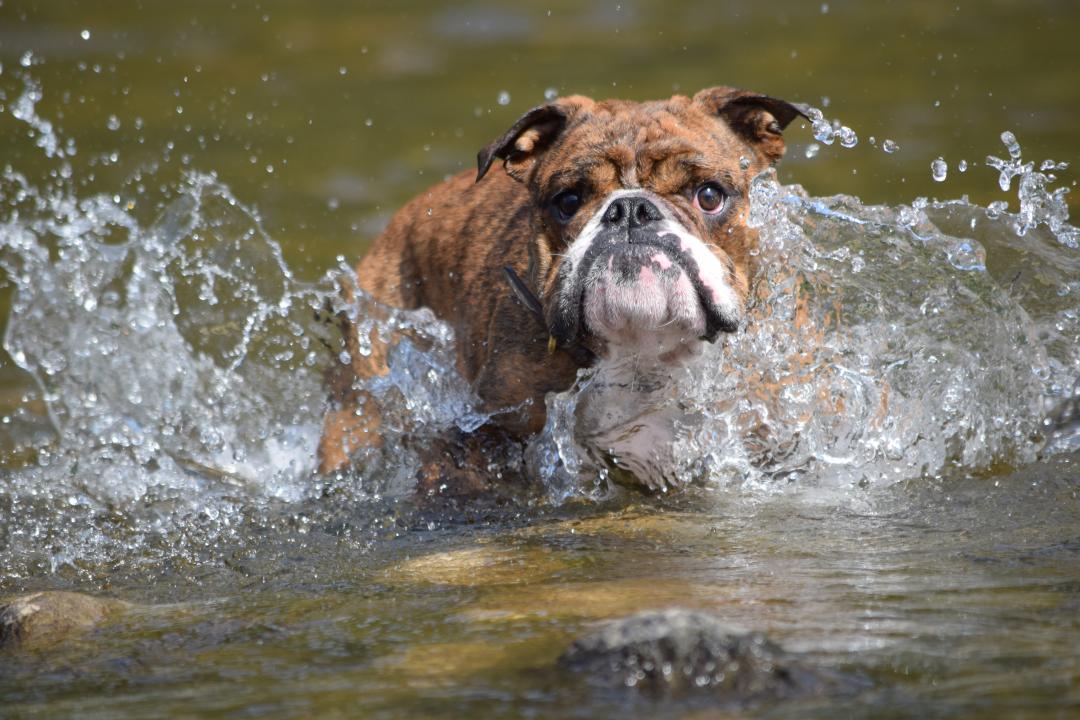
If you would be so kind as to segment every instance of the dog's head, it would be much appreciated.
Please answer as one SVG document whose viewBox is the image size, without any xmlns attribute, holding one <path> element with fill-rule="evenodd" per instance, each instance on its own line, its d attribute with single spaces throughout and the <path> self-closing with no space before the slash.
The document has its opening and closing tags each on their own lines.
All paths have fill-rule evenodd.
<svg viewBox="0 0 1080 720">
<path fill-rule="evenodd" d="M 526 185 L 533 198 L 534 228 L 527 282 L 536 289 L 551 336 L 563 347 L 580 342 L 601 356 L 621 350 L 652 351 L 661 359 L 672 359 L 739 327 L 748 290 L 748 266 L 758 237 L 747 225 L 749 184 L 756 175 L 779 160 L 785 149 L 782 131 L 804 109 L 778 99 L 725 87 L 700 91 L 692 99 L 681 96 L 657 102 L 595 101 L 579 96 L 562 98 L 527 112 L 508 131 L 478 154 L 478 182 L 497 158 L 503 160 L 507 173 Z"/>
</svg>

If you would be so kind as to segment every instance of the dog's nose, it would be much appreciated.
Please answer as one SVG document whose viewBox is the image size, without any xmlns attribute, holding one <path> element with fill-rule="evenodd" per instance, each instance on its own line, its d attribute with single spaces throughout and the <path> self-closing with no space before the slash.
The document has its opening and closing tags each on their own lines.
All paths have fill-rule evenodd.
<svg viewBox="0 0 1080 720">
<path fill-rule="evenodd" d="M 604 224 L 610 228 L 624 227 L 629 228 L 642 228 L 652 223 L 661 221 L 663 216 L 657 207 L 647 197 L 632 195 L 618 198 L 611 202 L 604 214 L 603 219 Z"/>
</svg>

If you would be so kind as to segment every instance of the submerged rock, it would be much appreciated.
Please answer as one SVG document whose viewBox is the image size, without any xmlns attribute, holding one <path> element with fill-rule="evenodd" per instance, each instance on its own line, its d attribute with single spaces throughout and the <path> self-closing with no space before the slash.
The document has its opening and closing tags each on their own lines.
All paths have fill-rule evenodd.
<svg viewBox="0 0 1080 720">
<path fill-rule="evenodd" d="M 74 633 L 86 630 L 98 624 L 111 614 L 129 605 L 116 599 L 98 598 L 79 593 L 58 591 L 34 593 L 15 598 L 0 606 L 0 650 L 16 647 L 38 647 L 58 642 Z"/>
<path fill-rule="evenodd" d="M 561 667 L 586 675 L 590 682 L 610 687 L 634 688 L 650 694 L 677 695 L 708 692 L 723 701 L 735 703 L 822 694 L 836 687 L 839 678 L 813 669 L 758 633 L 739 634 L 731 632 L 720 620 L 708 614 L 682 610 L 643 613 L 609 623 L 598 631 L 576 641 L 559 659 Z"/>
</svg>

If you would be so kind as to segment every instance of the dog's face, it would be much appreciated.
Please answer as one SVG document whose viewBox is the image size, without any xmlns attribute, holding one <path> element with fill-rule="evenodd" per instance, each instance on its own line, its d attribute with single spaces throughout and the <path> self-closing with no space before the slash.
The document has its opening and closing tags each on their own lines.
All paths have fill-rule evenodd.
<svg viewBox="0 0 1080 720">
<path fill-rule="evenodd" d="M 777 161 L 785 151 L 781 130 L 803 110 L 788 102 L 722 87 L 702 91 L 692 99 L 680 96 L 657 102 L 594 101 L 583 97 L 564 98 L 532 110 L 479 155 L 479 180 L 496 158 L 502 158 L 507 172 L 527 186 L 531 194 L 534 229 L 527 282 L 537 291 L 552 338 L 561 346 L 580 343 L 602 357 L 627 352 L 650 352 L 662 361 L 674 361 L 739 326 L 748 289 L 748 265 L 758 237 L 747 225 L 749 183 L 757 174 Z"/>
</svg>

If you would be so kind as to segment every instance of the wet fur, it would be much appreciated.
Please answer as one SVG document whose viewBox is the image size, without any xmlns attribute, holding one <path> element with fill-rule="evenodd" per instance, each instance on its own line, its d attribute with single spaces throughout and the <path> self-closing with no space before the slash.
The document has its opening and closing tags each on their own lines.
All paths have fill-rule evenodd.
<svg viewBox="0 0 1080 720">
<path fill-rule="evenodd" d="M 455 329 L 458 370 L 473 386 L 487 411 L 519 406 L 520 410 L 498 415 L 499 433 L 522 440 L 543 428 L 546 393 L 568 389 L 580 368 L 607 353 L 604 339 L 591 334 L 556 301 L 564 251 L 613 191 L 640 187 L 664 198 L 671 215 L 708 245 L 727 267 L 731 288 L 744 300 L 757 233 L 746 226 L 746 199 L 751 179 L 777 161 L 785 148 L 779 131 L 802 110 L 785 102 L 721 86 L 687 97 L 645 103 L 568 97 L 526 113 L 509 131 L 479 153 L 479 174 L 464 172 L 422 193 L 400 209 L 356 269 L 358 285 L 380 303 L 404 309 L 427 307 Z M 331 384 L 331 401 L 319 450 L 322 473 L 344 468 L 358 448 L 379 446 L 379 410 L 353 381 L 385 373 L 385 347 L 361 355 L 355 326 L 343 320 L 343 330 L 352 361 Z M 695 209 L 686 189 L 717 178 L 729 192 L 729 204 L 720 217 L 708 218 Z M 586 189 L 581 207 L 567 224 L 560 224 L 545 203 L 555 192 L 571 185 Z M 537 321 L 535 309 L 518 299 L 507 282 L 507 266 L 540 301 L 548 327 Z M 506 172 L 487 171 L 500 158 Z"/>
</svg>

